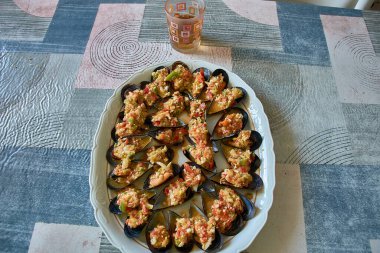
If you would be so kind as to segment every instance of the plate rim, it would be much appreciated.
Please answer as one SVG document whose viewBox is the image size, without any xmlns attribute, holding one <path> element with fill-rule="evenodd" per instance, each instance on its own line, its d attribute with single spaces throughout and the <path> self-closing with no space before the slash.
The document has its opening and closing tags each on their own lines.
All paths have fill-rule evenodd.
<svg viewBox="0 0 380 253">
<path fill-rule="evenodd" d="M 270 130 L 268 118 L 265 112 L 261 102 L 257 97 L 253 89 L 243 80 L 236 74 L 221 66 L 202 60 L 180 60 L 189 65 L 212 66 L 214 70 L 218 68 L 224 69 L 231 77 L 231 75 L 240 82 L 249 88 L 253 94 L 253 96 L 249 95 L 250 103 L 248 107 L 249 113 L 253 116 L 250 109 L 251 105 L 255 104 L 255 109 L 260 115 L 260 122 L 265 130 L 265 135 L 264 140 L 266 144 L 265 148 L 267 153 L 268 166 L 265 171 L 268 173 L 268 179 L 264 186 L 266 189 L 266 202 L 260 210 L 261 215 L 263 215 L 258 224 L 256 224 L 255 229 L 250 231 L 249 234 L 250 239 L 246 240 L 246 243 L 236 243 L 234 252 L 241 252 L 249 247 L 267 222 L 269 211 L 271 209 L 273 202 L 273 195 L 275 184 L 275 158 L 272 135 Z M 108 221 L 101 213 L 99 202 L 96 198 L 96 191 L 97 187 L 94 184 L 96 168 L 96 155 L 99 151 L 99 147 L 100 133 L 104 124 L 104 120 L 111 109 L 112 105 L 119 96 L 120 91 L 123 86 L 140 75 L 148 69 L 153 69 L 159 66 L 169 66 L 176 61 L 167 61 L 154 64 L 145 67 L 136 72 L 119 85 L 114 91 L 112 95 L 107 101 L 103 111 L 99 119 L 99 122 L 94 136 L 90 162 L 89 180 L 90 194 L 90 201 L 94 211 L 94 216 L 96 221 L 111 244 L 123 252 L 127 252 L 126 244 L 128 244 L 128 251 L 134 252 L 131 246 L 139 244 L 132 240 L 128 243 L 121 243 L 117 240 L 115 240 L 116 236 L 112 235 L 115 231 L 114 229 L 109 230 L 110 226 L 107 225 Z M 228 252 L 231 252 L 231 248 L 227 248 Z M 226 251 L 226 248 L 221 251 L 222 252 Z M 248 224 L 245 229 L 247 231 Z M 229 247 L 233 245 L 233 242 Z"/>
</svg>

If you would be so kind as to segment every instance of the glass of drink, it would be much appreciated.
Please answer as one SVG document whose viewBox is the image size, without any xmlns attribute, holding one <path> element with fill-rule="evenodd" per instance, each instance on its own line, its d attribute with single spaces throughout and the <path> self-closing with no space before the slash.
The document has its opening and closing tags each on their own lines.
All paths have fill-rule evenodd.
<svg viewBox="0 0 380 253">
<path fill-rule="evenodd" d="M 205 2 L 202 0 L 167 0 L 165 5 L 170 41 L 173 48 L 178 51 L 183 52 L 190 52 L 194 50 L 199 47 L 201 39 L 201 34 L 203 23 L 205 8 Z"/>
</svg>

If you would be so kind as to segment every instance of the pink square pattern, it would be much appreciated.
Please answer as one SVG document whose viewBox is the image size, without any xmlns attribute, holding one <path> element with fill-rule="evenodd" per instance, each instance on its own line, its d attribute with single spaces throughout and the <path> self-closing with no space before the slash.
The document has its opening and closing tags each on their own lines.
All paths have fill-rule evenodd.
<svg viewBox="0 0 380 253">
<path fill-rule="evenodd" d="M 182 2 L 181 3 L 177 3 L 176 6 L 176 10 L 178 11 L 182 11 L 186 10 L 186 3 Z"/>
</svg>

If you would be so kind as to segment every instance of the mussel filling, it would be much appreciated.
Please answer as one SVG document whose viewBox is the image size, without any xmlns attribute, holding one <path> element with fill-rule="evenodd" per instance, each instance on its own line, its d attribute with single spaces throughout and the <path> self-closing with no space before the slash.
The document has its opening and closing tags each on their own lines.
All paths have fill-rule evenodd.
<svg viewBox="0 0 380 253">
<path fill-rule="evenodd" d="M 149 180 L 149 188 L 152 188 L 162 184 L 164 182 L 174 175 L 174 174 L 171 162 L 167 165 L 160 163 L 161 166 L 150 175 Z"/>
<path fill-rule="evenodd" d="M 245 149 L 249 149 L 249 148 L 253 143 L 250 137 L 251 137 L 251 130 L 244 130 L 240 131 L 238 136 L 234 137 L 230 140 L 226 140 L 225 143 L 228 145 L 238 148 Z"/>
<path fill-rule="evenodd" d="M 194 80 L 192 84 L 188 87 L 188 91 L 190 92 L 193 97 L 197 97 L 201 92 L 205 86 L 205 80 L 204 71 L 202 68 L 199 72 L 193 73 L 193 78 Z"/>
<path fill-rule="evenodd" d="M 194 228 L 192 220 L 189 218 L 177 218 L 176 221 L 175 231 L 173 234 L 174 242 L 177 247 L 183 247 L 192 241 L 193 238 Z"/>
<path fill-rule="evenodd" d="M 126 114 L 131 111 L 132 111 L 138 106 L 144 103 L 144 94 L 142 90 L 133 90 L 135 91 L 130 91 L 127 95 L 124 100 L 124 113 Z"/>
<path fill-rule="evenodd" d="M 185 103 L 187 103 L 188 98 L 186 98 L 183 96 L 177 91 L 173 93 L 172 97 L 165 102 L 164 102 L 162 106 L 162 110 L 167 111 L 172 115 L 177 115 L 184 111 L 185 107 Z"/>
<path fill-rule="evenodd" d="M 131 209 L 133 210 L 128 211 L 128 217 L 125 222 L 127 226 L 133 229 L 138 227 L 141 226 L 146 223 L 151 213 L 151 209 L 154 207 L 148 202 L 148 198 L 144 195 L 143 194 L 140 198 L 139 208 L 135 209 Z"/>
<path fill-rule="evenodd" d="M 193 76 L 189 69 L 185 68 L 184 66 L 179 64 L 180 65 L 177 65 L 175 69 L 169 74 L 165 80 L 169 81 L 173 81 L 173 88 L 174 90 L 183 91 L 187 89 L 192 83 Z"/>
<path fill-rule="evenodd" d="M 162 68 L 152 73 L 153 81 L 157 86 L 156 86 L 157 88 L 156 93 L 162 98 L 164 98 L 170 96 L 170 93 L 169 86 L 165 81 L 165 79 L 169 73 L 167 68 Z"/>
<path fill-rule="evenodd" d="M 225 87 L 226 87 L 226 83 L 222 74 L 217 75 L 219 76 L 212 76 L 209 82 L 205 82 L 207 83 L 207 88 L 205 94 L 206 97 L 204 98 L 208 101 L 209 101 L 213 100 L 216 95 L 220 94 Z"/>
<path fill-rule="evenodd" d="M 205 114 L 207 106 L 206 105 L 203 101 L 199 100 L 194 100 L 190 102 L 190 117 L 193 118 L 200 118 L 205 119 Z"/>
<path fill-rule="evenodd" d="M 243 207 L 242 202 L 240 198 L 233 190 L 228 188 L 224 188 L 219 191 L 219 199 L 214 201 L 211 207 L 211 215 L 209 214 L 210 217 L 214 217 L 216 221 L 217 226 L 222 233 L 227 232 L 231 227 L 238 214 L 239 214 L 243 211 Z"/>
<path fill-rule="evenodd" d="M 250 165 L 252 161 L 252 157 L 251 152 L 250 150 L 244 150 L 236 148 L 232 148 L 227 155 L 227 160 L 234 168 L 238 168 L 243 167 L 249 168 Z"/>
<path fill-rule="evenodd" d="M 232 113 L 227 115 L 224 119 L 224 120 L 219 121 L 216 127 L 215 132 L 219 137 L 224 137 L 229 136 L 235 133 L 243 128 L 243 115 L 239 113 Z"/>
<path fill-rule="evenodd" d="M 144 104 L 140 104 L 142 105 L 137 106 L 132 110 L 127 113 L 125 113 L 124 117 L 123 122 L 119 123 L 117 123 L 115 127 L 116 129 L 116 134 L 120 137 L 124 137 L 128 135 L 130 135 L 136 132 L 139 128 L 143 127 L 146 118 L 148 113 L 146 108 Z"/>
<path fill-rule="evenodd" d="M 242 91 L 240 89 L 236 88 L 227 88 L 229 89 L 224 89 L 221 94 L 216 95 L 215 100 L 214 98 L 214 103 L 217 103 L 218 108 L 226 109 L 234 105 L 235 104 L 235 100 L 242 97 L 244 95 Z"/>
<path fill-rule="evenodd" d="M 209 217 L 211 218 L 207 221 L 204 217 L 198 216 L 193 218 L 194 227 L 195 239 L 196 240 L 201 244 L 203 250 L 207 250 L 211 245 L 215 238 L 215 230 L 216 222 L 214 217 Z"/>
<path fill-rule="evenodd" d="M 175 128 L 173 129 L 166 129 L 161 131 L 156 135 L 156 139 L 161 142 L 165 144 L 171 145 L 172 144 L 182 143 L 184 140 L 185 135 L 187 134 L 187 130 L 184 128 Z"/>
<path fill-rule="evenodd" d="M 174 127 L 179 125 L 179 121 L 177 117 L 171 115 L 169 111 L 161 110 L 160 110 L 152 116 L 152 122 L 153 126 L 160 127 Z"/>
<path fill-rule="evenodd" d="M 187 149 L 190 154 L 194 159 L 194 162 L 203 167 L 207 169 L 212 170 L 214 166 L 213 151 L 212 147 L 199 145 L 197 146 L 193 146 L 189 145 L 184 149 Z"/>
<path fill-rule="evenodd" d="M 147 153 L 147 160 L 151 163 L 153 164 L 159 162 L 166 164 L 167 164 L 170 162 L 168 157 L 167 156 L 168 147 L 165 145 L 166 146 L 161 146 L 159 147 L 153 146 L 148 149 L 146 155 Z"/>
<path fill-rule="evenodd" d="M 187 163 L 186 163 L 182 166 L 184 166 L 183 173 L 183 178 L 187 187 L 191 187 L 191 188 L 195 187 L 196 188 L 205 180 L 202 176 L 201 169 L 200 169 L 195 166 L 191 166 Z"/>
<path fill-rule="evenodd" d="M 179 179 L 170 183 L 164 190 L 164 192 L 166 196 L 166 202 L 167 206 L 173 206 L 181 204 L 186 200 L 186 192 L 188 187 L 186 185 L 183 180 L 184 179 L 179 178 Z"/>
<path fill-rule="evenodd" d="M 113 173 L 115 176 L 119 176 L 114 180 L 119 183 L 129 184 L 131 183 L 142 175 L 149 169 L 148 165 L 142 162 L 138 162 L 135 166 L 129 167 L 125 169 L 122 168 L 122 165 L 118 165 L 114 168 Z"/>
<path fill-rule="evenodd" d="M 149 235 L 150 239 L 150 243 L 154 248 L 158 249 L 162 248 L 166 248 L 170 242 L 170 236 L 168 230 L 162 225 L 157 225 L 150 233 Z"/>
<path fill-rule="evenodd" d="M 191 119 L 189 122 L 189 136 L 194 140 L 197 145 L 206 145 L 209 139 L 209 133 L 207 127 L 207 123 L 203 120 L 200 118 L 194 118 L 196 119 Z"/>
<path fill-rule="evenodd" d="M 122 192 L 118 193 L 117 198 L 117 205 L 119 205 L 119 209 L 123 212 L 125 212 L 129 209 L 131 209 L 136 208 L 139 204 L 139 193 L 136 189 L 132 188 L 128 188 Z"/>
<path fill-rule="evenodd" d="M 137 147 L 133 144 L 132 145 L 128 144 L 127 145 L 128 141 L 124 141 L 120 139 L 119 139 L 117 143 L 114 144 L 114 147 L 112 152 L 112 156 L 115 158 L 120 160 L 126 158 L 132 157 L 136 152 Z"/>
<path fill-rule="evenodd" d="M 221 174 L 220 183 L 223 184 L 230 184 L 233 186 L 240 188 L 248 187 L 250 183 L 251 183 L 253 179 L 251 175 L 252 174 L 249 174 L 246 167 L 241 167 L 238 169 L 231 169 L 233 168 L 228 169 L 224 169 Z"/>
</svg>

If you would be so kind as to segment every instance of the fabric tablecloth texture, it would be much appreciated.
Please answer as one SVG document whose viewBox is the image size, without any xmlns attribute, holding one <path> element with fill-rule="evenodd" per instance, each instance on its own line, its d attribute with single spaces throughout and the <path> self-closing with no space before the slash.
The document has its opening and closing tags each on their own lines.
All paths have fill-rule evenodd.
<svg viewBox="0 0 380 253">
<path fill-rule="evenodd" d="M 266 226 L 246 252 L 380 252 L 380 12 L 363 11 L 253 0 L 208 0 L 204 24 L 201 48 L 194 54 L 182 54 L 173 50 L 169 43 L 162 0 L 52 0 L 1 0 L 0 5 L 0 247 L 1 252 L 118 252 L 108 241 L 97 226 L 89 200 L 88 178 L 92 143 L 101 112 L 114 89 L 137 70 L 158 62 L 182 59 L 202 59 L 222 66 L 236 73 L 252 87 L 261 101 L 268 116 L 275 145 L 276 163 L 276 185 L 273 204 Z"/>
</svg>

